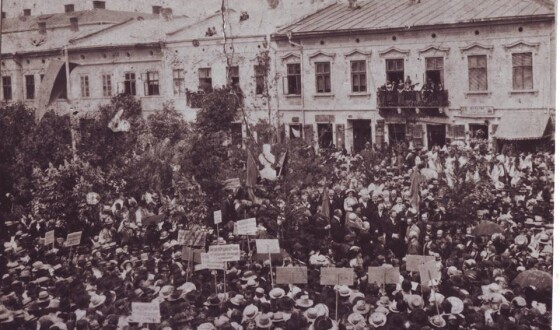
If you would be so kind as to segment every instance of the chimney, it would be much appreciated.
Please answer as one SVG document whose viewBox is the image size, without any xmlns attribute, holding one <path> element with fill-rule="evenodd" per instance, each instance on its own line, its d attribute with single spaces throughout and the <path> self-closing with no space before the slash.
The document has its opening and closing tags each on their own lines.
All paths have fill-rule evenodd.
<svg viewBox="0 0 560 330">
<path fill-rule="evenodd" d="M 93 1 L 93 9 L 106 9 L 106 5 L 105 1 Z"/>
<path fill-rule="evenodd" d="M 75 11 L 74 5 L 72 4 L 66 4 L 65 6 L 64 4 L 65 13 L 70 13 Z"/>
<path fill-rule="evenodd" d="M 42 34 L 46 34 L 47 32 L 46 26 L 46 22 L 44 21 L 40 21 L 39 23 L 38 21 L 38 25 L 39 33 Z"/>
<path fill-rule="evenodd" d="M 161 12 L 162 7 L 160 6 L 154 5 L 156 6 L 152 6 L 152 13 L 156 15 L 159 15 Z"/>
<path fill-rule="evenodd" d="M 70 29 L 73 31 L 77 31 L 79 30 L 78 17 L 72 16 L 74 17 L 70 17 Z"/>
<path fill-rule="evenodd" d="M 31 9 L 23 9 L 23 16 L 31 16 Z"/>
<path fill-rule="evenodd" d="M 173 12 L 172 8 L 166 7 L 168 8 L 161 8 L 161 16 L 165 21 L 169 21 L 173 19 Z"/>
</svg>

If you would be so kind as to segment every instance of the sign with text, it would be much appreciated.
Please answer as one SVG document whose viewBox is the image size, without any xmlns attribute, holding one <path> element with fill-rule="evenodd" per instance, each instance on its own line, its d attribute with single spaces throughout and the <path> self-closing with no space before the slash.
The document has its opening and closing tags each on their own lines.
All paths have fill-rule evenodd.
<svg viewBox="0 0 560 330">
<path fill-rule="evenodd" d="M 213 216 L 214 220 L 214 224 L 218 224 L 222 223 L 222 214 L 221 210 L 217 210 L 219 211 L 214 211 Z"/>
<path fill-rule="evenodd" d="M 276 267 L 276 284 L 308 284 L 308 278 L 307 267 Z"/>
<path fill-rule="evenodd" d="M 45 243 L 43 244 L 48 245 L 53 244 L 55 241 L 55 234 L 54 230 L 52 230 L 45 233 Z"/>
<path fill-rule="evenodd" d="M 378 285 L 387 284 L 398 284 L 400 275 L 398 267 L 386 267 L 380 266 L 382 267 L 368 267 L 368 283 L 372 284 L 377 283 Z"/>
<path fill-rule="evenodd" d="M 233 230 L 234 235 L 256 235 L 257 231 L 257 227 L 256 218 L 248 218 L 250 219 L 240 220 L 234 223 L 234 232 Z"/>
<path fill-rule="evenodd" d="M 201 261 L 200 265 L 195 266 L 196 268 L 194 269 L 216 269 L 223 270 L 224 268 L 224 262 L 220 261 L 216 261 L 210 254 L 211 253 L 200 253 L 200 257 Z"/>
<path fill-rule="evenodd" d="M 206 229 L 202 226 L 198 225 L 194 225 L 192 228 L 184 230 L 178 230 L 178 245 L 195 246 L 204 246 L 206 243 L 206 238 L 207 234 Z"/>
<path fill-rule="evenodd" d="M 273 254 L 276 253 L 280 253 L 280 250 L 279 243 L 278 239 L 257 239 L 256 242 L 257 253 L 269 253 Z"/>
<path fill-rule="evenodd" d="M 494 114 L 494 108 L 491 106 L 462 106 L 464 107 L 460 107 L 461 113 L 461 114 L 480 115 L 490 115 Z"/>
<path fill-rule="evenodd" d="M 79 245 L 81 241 L 82 231 L 78 231 L 80 232 L 69 233 L 67 236 L 65 243 L 65 245 L 69 247 Z"/>
<path fill-rule="evenodd" d="M 187 246 L 183 246 L 182 253 L 182 260 L 189 261 L 191 261 L 195 263 L 201 263 L 201 256 L 202 250 L 198 249 L 194 249 Z"/>
<path fill-rule="evenodd" d="M 429 261 L 435 260 L 434 256 L 412 255 L 406 255 L 406 270 L 412 272 L 418 272 L 419 270 L 419 265 L 420 265 Z"/>
<path fill-rule="evenodd" d="M 131 302 L 132 311 L 131 316 L 131 320 L 136 323 L 161 323 L 161 319 L 160 308 L 159 303 L 149 303 Z"/>
<path fill-rule="evenodd" d="M 239 244 L 227 244 L 225 245 L 215 245 L 209 246 L 209 250 L 208 252 L 211 256 L 212 260 L 217 261 L 223 262 L 234 261 L 240 261 L 240 249 Z"/>
<path fill-rule="evenodd" d="M 421 285 L 425 286 L 434 285 L 438 285 L 441 281 L 442 275 L 438 263 L 434 260 L 419 265 L 419 270 L 421 282 Z"/>
<path fill-rule="evenodd" d="M 321 268 L 320 281 L 320 285 L 353 285 L 354 281 L 354 268 L 343 268 L 325 267 Z"/>
</svg>

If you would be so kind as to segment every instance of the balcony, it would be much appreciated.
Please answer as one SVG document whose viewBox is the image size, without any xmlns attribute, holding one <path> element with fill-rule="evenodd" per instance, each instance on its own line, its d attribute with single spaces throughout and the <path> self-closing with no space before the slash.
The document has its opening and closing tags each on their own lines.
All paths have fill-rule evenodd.
<svg viewBox="0 0 560 330">
<path fill-rule="evenodd" d="M 389 108 L 387 107 L 396 108 L 441 108 L 449 106 L 448 92 L 446 89 L 441 91 L 405 91 L 401 92 L 397 91 L 377 91 L 377 103 L 379 108 Z"/>
<path fill-rule="evenodd" d="M 186 99 L 187 105 L 191 108 L 203 108 L 203 101 L 206 94 L 210 93 L 214 90 L 205 90 L 191 91 L 187 89 L 186 92 Z M 232 96 L 235 95 L 238 103 L 242 105 L 244 100 L 244 96 L 242 91 L 237 85 L 232 87 L 225 87 L 224 90 L 228 91 Z"/>
</svg>

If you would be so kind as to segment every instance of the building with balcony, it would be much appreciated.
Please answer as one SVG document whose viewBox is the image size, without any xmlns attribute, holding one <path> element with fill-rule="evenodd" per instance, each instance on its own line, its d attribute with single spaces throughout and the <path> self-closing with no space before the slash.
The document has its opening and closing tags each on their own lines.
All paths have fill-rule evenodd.
<svg viewBox="0 0 560 330">
<path fill-rule="evenodd" d="M 319 147 L 334 146 L 359 151 L 369 142 L 379 145 L 406 140 L 427 148 L 456 140 L 466 140 L 470 134 L 492 139 L 498 142 L 517 140 L 532 141 L 545 138 L 555 106 L 555 71 L 556 44 L 554 7 L 545 1 L 500 0 L 448 1 L 431 0 L 413 1 L 403 0 L 387 2 L 376 0 L 334 4 L 278 31 L 272 38 L 277 48 L 276 69 L 283 82 L 279 85 L 278 114 L 289 137 L 301 137 L 316 142 Z M 516 128 L 506 128 L 512 123 L 517 123 Z"/>
</svg>

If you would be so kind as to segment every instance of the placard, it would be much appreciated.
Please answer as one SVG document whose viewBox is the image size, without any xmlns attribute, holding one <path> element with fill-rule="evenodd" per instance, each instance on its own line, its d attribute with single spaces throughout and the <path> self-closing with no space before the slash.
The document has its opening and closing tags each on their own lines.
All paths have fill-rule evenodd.
<svg viewBox="0 0 560 330">
<path fill-rule="evenodd" d="M 65 243 L 66 246 L 74 246 L 79 245 L 81 241 L 82 231 L 78 231 L 80 232 L 68 233 Z"/>
<path fill-rule="evenodd" d="M 280 250 L 279 243 L 278 239 L 257 239 L 256 242 L 257 253 L 280 253 Z"/>
<path fill-rule="evenodd" d="M 204 269 L 216 269 L 223 270 L 224 268 L 224 262 L 220 261 L 217 261 L 208 253 L 201 252 L 200 255 L 201 262 L 200 265 L 195 265 L 195 270 Z"/>
<path fill-rule="evenodd" d="M 409 271 L 414 272 L 418 272 L 419 270 L 418 269 L 419 265 L 420 265 L 429 261 L 435 261 L 435 256 L 412 255 L 411 255 L 406 255 L 406 270 Z"/>
<path fill-rule="evenodd" d="M 343 268 L 325 267 L 321 268 L 320 281 L 320 285 L 354 285 L 354 268 Z"/>
<path fill-rule="evenodd" d="M 308 278 L 307 267 L 276 267 L 276 284 L 308 284 Z"/>
<path fill-rule="evenodd" d="M 217 210 L 219 211 L 214 211 L 213 215 L 214 219 L 214 224 L 218 224 L 222 223 L 222 214 L 221 210 Z"/>
<path fill-rule="evenodd" d="M 420 265 L 419 266 L 419 270 L 421 282 L 421 285 L 426 286 L 430 286 L 430 280 L 434 280 L 436 282 L 433 284 L 438 285 L 441 281 L 442 275 L 438 263 L 434 260 L 432 260 Z"/>
<path fill-rule="evenodd" d="M 250 218 L 248 219 L 240 220 L 234 223 L 234 232 L 233 230 L 234 235 L 256 235 L 257 233 L 257 227 L 256 218 Z"/>
<path fill-rule="evenodd" d="M 215 245 L 209 246 L 209 250 L 208 252 L 211 256 L 212 260 L 217 261 L 223 262 L 234 261 L 240 261 L 240 249 L 239 244 L 227 244 L 225 245 Z"/>
<path fill-rule="evenodd" d="M 139 323 L 161 323 L 160 307 L 159 303 L 147 303 L 131 302 L 132 312 L 130 318 L 132 322 Z"/>
<path fill-rule="evenodd" d="M 201 256 L 200 256 L 203 251 L 199 249 L 194 249 L 187 246 L 183 246 L 182 253 L 182 260 L 188 261 L 192 261 L 195 263 L 201 263 Z"/>
<path fill-rule="evenodd" d="M 47 245 L 53 244 L 55 241 L 55 234 L 54 230 L 52 230 L 45 233 L 45 240 L 44 244 Z"/>
<path fill-rule="evenodd" d="M 205 246 L 207 233 L 205 227 L 198 225 L 194 225 L 192 228 L 184 230 L 178 230 L 178 244 L 181 245 L 200 247 Z"/>
<path fill-rule="evenodd" d="M 382 267 L 368 267 L 368 283 L 372 284 L 377 283 L 378 285 L 387 284 L 398 284 L 400 275 L 398 267 L 386 267 L 380 266 Z"/>
</svg>

